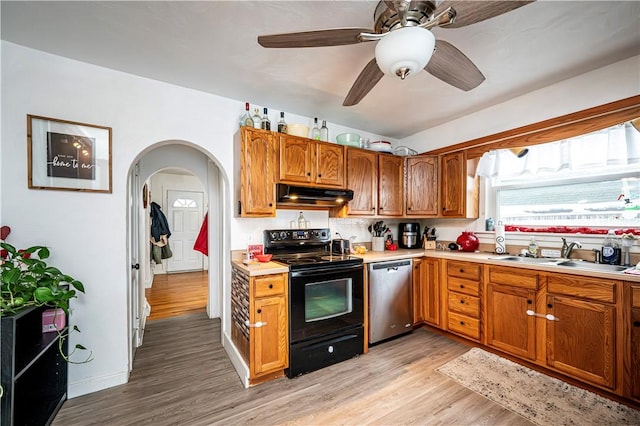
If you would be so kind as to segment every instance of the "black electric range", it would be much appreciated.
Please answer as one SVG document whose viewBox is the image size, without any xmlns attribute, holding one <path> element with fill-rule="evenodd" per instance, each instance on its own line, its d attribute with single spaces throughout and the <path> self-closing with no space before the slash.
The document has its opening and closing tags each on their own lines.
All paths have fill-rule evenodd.
<svg viewBox="0 0 640 426">
<path fill-rule="evenodd" d="M 295 271 L 332 266 L 349 266 L 363 264 L 362 259 L 354 256 L 332 254 L 330 250 L 331 244 L 331 231 L 327 228 L 295 230 L 288 229 L 274 230 L 264 230 L 265 253 L 274 255 L 272 260 L 288 265 L 291 272 Z"/>
</svg>

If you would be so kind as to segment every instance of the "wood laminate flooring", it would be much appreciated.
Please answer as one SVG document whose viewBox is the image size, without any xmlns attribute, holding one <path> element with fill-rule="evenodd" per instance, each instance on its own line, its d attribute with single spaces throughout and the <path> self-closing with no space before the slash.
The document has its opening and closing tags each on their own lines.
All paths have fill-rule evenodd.
<svg viewBox="0 0 640 426">
<path fill-rule="evenodd" d="M 527 420 L 458 384 L 434 369 L 467 351 L 467 346 L 425 329 L 419 329 L 408 335 L 372 347 L 368 354 L 292 379 L 282 378 L 247 389 L 243 387 L 220 343 L 220 321 L 207 319 L 205 314 L 192 314 L 148 322 L 143 346 L 138 349 L 129 383 L 66 401 L 54 421 L 54 425 L 207 425 L 274 425 L 279 424 L 302 425 L 391 425 L 408 424 L 431 425 L 531 425 Z"/>
<path fill-rule="evenodd" d="M 196 272 L 158 274 L 154 276 L 152 287 L 145 290 L 145 295 L 151 307 L 151 313 L 147 320 L 152 320 L 177 316 L 186 314 L 206 311 L 207 298 L 208 294 L 208 275 L 207 271 L 198 271 Z"/>
</svg>

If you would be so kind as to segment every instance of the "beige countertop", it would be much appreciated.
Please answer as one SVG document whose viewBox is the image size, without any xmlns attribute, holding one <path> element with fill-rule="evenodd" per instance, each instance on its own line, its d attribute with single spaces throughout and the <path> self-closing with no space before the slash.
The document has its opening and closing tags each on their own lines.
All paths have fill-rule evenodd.
<svg viewBox="0 0 640 426">
<path fill-rule="evenodd" d="M 365 254 L 351 254 L 362 259 L 365 264 L 369 263 L 414 258 L 429 257 L 441 259 L 467 261 L 500 266 L 515 267 L 546 272 L 561 273 L 600 278 L 621 280 L 640 283 L 640 275 L 633 275 L 620 272 L 608 272 L 569 268 L 550 264 L 532 264 L 496 259 L 501 256 L 493 253 L 441 251 L 418 249 L 401 249 L 394 251 L 386 251 L 382 252 L 370 251 Z M 288 272 L 288 267 L 278 262 L 268 262 L 264 263 L 254 262 L 247 265 L 236 259 L 231 263 L 250 276 L 256 276 Z"/>
</svg>

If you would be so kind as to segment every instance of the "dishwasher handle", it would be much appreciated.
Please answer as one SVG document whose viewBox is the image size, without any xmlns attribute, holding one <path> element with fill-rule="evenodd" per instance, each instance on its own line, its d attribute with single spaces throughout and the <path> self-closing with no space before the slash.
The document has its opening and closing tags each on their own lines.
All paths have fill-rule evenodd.
<svg viewBox="0 0 640 426">
<path fill-rule="evenodd" d="M 399 267 L 410 266 L 411 266 L 411 260 L 402 260 L 404 261 L 390 262 L 382 262 L 374 263 L 370 264 L 371 270 L 388 269 L 393 269 L 397 270 Z"/>
</svg>

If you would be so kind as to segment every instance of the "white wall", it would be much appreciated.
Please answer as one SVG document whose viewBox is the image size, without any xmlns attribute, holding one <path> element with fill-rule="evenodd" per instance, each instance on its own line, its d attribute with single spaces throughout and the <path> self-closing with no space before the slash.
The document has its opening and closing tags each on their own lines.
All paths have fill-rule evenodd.
<svg viewBox="0 0 640 426">
<path fill-rule="evenodd" d="M 87 364 L 69 365 L 69 396 L 73 397 L 123 383 L 128 378 L 127 329 L 127 271 L 130 266 L 127 257 L 127 179 L 130 168 L 148 148 L 160 142 L 179 140 L 190 143 L 212 157 L 232 188 L 233 138 L 238 126 L 237 121 L 245 103 L 151 80 L 32 50 L 7 42 L 1 42 L 2 92 L 1 166 L 0 218 L 14 230 L 8 241 L 17 246 L 46 245 L 52 249 L 51 263 L 84 282 L 87 293 L 73 302 L 70 323 L 78 325 L 82 333 L 71 338 L 70 344 L 81 343 L 93 351 L 94 360 Z M 27 189 L 26 140 L 26 114 L 113 127 L 112 154 L 113 194 L 83 193 Z M 229 211 L 227 231 L 230 235 L 243 235 L 254 230 L 254 220 L 234 218 Z M 292 122 L 309 122 L 309 118 L 287 114 Z M 230 248 L 243 248 L 245 241 L 233 239 Z M 334 131 L 351 130 L 328 124 Z M 380 137 L 356 131 L 371 138 Z"/>
<path fill-rule="evenodd" d="M 418 133 L 402 140 L 402 144 L 410 147 L 419 152 L 423 152 L 467 141 L 579 111 L 640 94 L 640 55 L 619 62 L 527 94 L 467 116 Z"/>
</svg>

